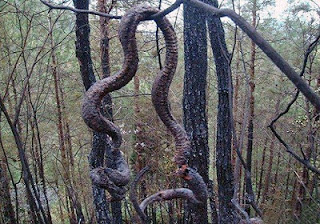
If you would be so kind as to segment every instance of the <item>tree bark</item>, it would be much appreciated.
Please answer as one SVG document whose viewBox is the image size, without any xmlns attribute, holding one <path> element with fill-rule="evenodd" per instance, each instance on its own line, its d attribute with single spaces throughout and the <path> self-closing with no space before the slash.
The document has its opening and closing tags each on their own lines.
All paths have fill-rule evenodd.
<svg viewBox="0 0 320 224">
<path fill-rule="evenodd" d="M 13 208 L 11 199 L 10 194 L 10 188 L 5 162 L 4 164 L 5 159 L 2 152 L 0 152 L 1 157 L 0 158 L 0 196 L 1 200 L 0 203 L 0 221 L 4 224 L 15 224 L 16 222 L 15 217 L 15 213 Z M 3 150 L 2 146 L 0 150 Z"/>
<path fill-rule="evenodd" d="M 239 217 L 237 216 L 235 208 L 231 201 L 233 197 L 234 188 L 231 158 L 232 126 L 231 122 L 232 120 L 231 116 L 232 104 L 232 87 L 231 72 L 229 64 L 229 54 L 226 46 L 224 30 L 220 18 L 211 16 L 207 16 L 211 46 L 215 60 L 217 79 L 218 77 L 218 112 L 217 119 L 216 160 L 219 206 L 219 219 L 220 223 L 239 223 Z M 218 2 L 216 0 L 212 0 L 209 3 L 217 8 Z"/>
<path fill-rule="evenodd" d="M 250 90 L 249 117 L 248 126 L 247 147 L 247 168 L 246 172 L 248 172 L 252 177 L 251 173 L 252 169 L 252 157 L 254 130 L 254 108 L 255 100 L 254 95 L 255 85 L 254 81 L 255 75 L 255 67 L 256 51 L 256 47 L 255 42 L 251 40 L 251 50 L 250 71 L 250 80 L 249 82 Z M 256 21 L 257 5 L 257 1 L 253 0 L 252 5 L 253 3 L 252 12 L 252 26 L 256 28 Z M 253 191 L 252 186 L 253 185 L 246 182 L 246 192 L 249 196 Z M 250 203 L 247 198 L 247 204 L 246 211 L 250 218 Z"/>
<path fill-rule="evenodd" d="M 82 14 L 78 13 L 80 14 L 76 14 L 76 55 L 78 59 L 80 66 L 80 71 L 84 87 L 87 91 L 96 80 L 93 71 L 93 67 L 91 55 L 89 38 L 90 30 L 88 16 L 88 14 Z M 89 156 L 89 164 L 91 169 L 104 166 L 104 159 L 105 151 L 107 150 L 108 142 L 106 134 L 94 132 L 93 135 L 92 145 L 92 149 Z M 106 195 L 105 190 L 95 185 L 92 185 L 93 196 L 95 208 L 96 216 L 96 222 L 100 224 L 107 224 L 111 223 L 111 221 L 108 212 L 108 203 L 106 199 Z M 76 9 L 89 9 L 89 0 L 73 0 Z"/>
<path fill-rule="evenodd" d="M 209 159 L 208 132 L 208 122 L 206 108 L 207 69 L 207 39 L 206 16 L 200 10 L 188 5 L 184 5 L 184 60 L 185 64 L 184 87 L 183 102 L 184 124 L 185 129 L 191 142 L 191 153 L 189 161 L 189 166 L 196 169 L 202 177 L 204 181 L 208 186 L 209 179 L 208 175 Z M 200 209 L 202 219 L 200 220 L 203 224 L 208 223 L 207 204 L 203 204 L 203 208 Z M 189 202 L 185 209 L 187 223 L 193 223 L 192 218 L 189 214 L 193 213 Z"/>
<path fill-rule="evenodd" d="M 100 17 L 99 21 L 100 27 L 100 55 L 102 74 L 102 78 L 110 77 L 110 68 L 109 45 L 109 25 L 110 19 L 104 17 Z M 122 224 L 122 218 L 121 201 L 111 201 L 112 221 L 113 224 Z M 105 117 L 112 121 L 113 119 L 112 99 L 110 94 L 108 94 L 103 98 L 102 108 L 102 112 Z M 106 144 L 106 152 L 105 150 L 106 156 L 106 164 L 108 168 L 116 169 L 115 159 L 113 158 L 111 146 L 108 140 L 108 144 Z M 107 0 L 98 0 L 98 8 L 100 12 L 107 13 L 112 9 L 116 0 L 113 0 L 107 9 Z"/>
</svg>

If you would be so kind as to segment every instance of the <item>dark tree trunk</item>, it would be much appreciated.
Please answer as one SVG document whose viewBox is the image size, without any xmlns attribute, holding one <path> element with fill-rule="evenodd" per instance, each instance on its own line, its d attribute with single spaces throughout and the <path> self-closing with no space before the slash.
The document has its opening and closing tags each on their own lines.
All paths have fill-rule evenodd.
<svg viewBox="0 0 320 224">
<path fill-rule="evenodd" d="M 93 70 L 93 67 L 91 55 L 89 38 L 90 30 L 88 18 L 88 14 L 80 14 L 80 13 L 76 15 L 76 55 L 79 61 L 81 74 L 84 86 L 86 90 L 96 81 Z M 102 134 L 94 132 L 93 135 L 92 150 L 90 154 L 89 159 L 90 168 L 93 169 L 104 165 L 104 155 L 108 147 L 108 142 L 106 134 Z M 104 224 L 111 223 L 108 213 L 108 203 L 106 199 L 106 195 L 105 190 L 95 185 L 92 185 L 93 196 L 96 213 L 96 222 L 100 224 Z M 89 0 L 73 0 L 75 8 L 82 9 L 88 9 L 89 5 Z"/>
<path fill-rule="evenodd" d="M 100 17 L 100 39 L 101 37 L 100 44 L 100 49 L 101 55 L 100 55 L 102 71 L 102 78 L 110 77 L 110 69 L 109 46 L 109 24 L 110 20 L 104 17 Z M 115 201 L 111 202 L 112 216 L 112 223 L 117 224 L 122 224 L 122 220 L 121 201 Z M 102 103 L 103 111 L 104 116 L 108 118 L 109 120 L 113 120 L 112 99 L 110 94 L 107 94 L 104 98 Z M 106 144 L 106 164 L 108 168 L 116 169 L 116 165 L 113 158 L 111 146 L 110 144 Z M 113 0 L 108 10 L 106 6 L 108 1 L 104 0 L 98 0 L 98 7 L 100 12 L 108 13 L 108 11 L 112 9 L 113 5 Z"/>
<path fill-rule="evenodd" d="M 208 126 L 206 109 L 207 63 L 207 40 L 206 17 L 199 9 L 185 4 L 184 7 L 184 57 L 185 65 L 184 88 L 183 102 L 184 122 L 184 126 L 192 145 L 191 155 L 189 161 L 190 167 L 195 168 L 202 177 L 207 186 L 209 181 L 208 174 L 209 157 L 208 136 Z M 200 210 L 202 219 L 200 223 L 208 223 L 207 204 L 204 204 Z M 190 203 L 186 209 L 186 223 L 192 223 L 189 209 L 191 209 Z"/>
<path fill-rule="evenodd" d="M 264 142 L 262 156 L 260 169 L 259 180 L 259 185 L 257 182 L 258 187 L 257 196 L 257 202 L 258 204 L 260 197 L 263 183 L 262 185 L 262 182 L 264 173 L 265 159 L 267 145 L 268 139 L 268 138 L 267 136 Z"/>
<path fill-rule="evenodd" d="M 254 123 L 253 125 L 255 113 L 254 112 L 254 108 L 255 100 L 254 95 L 255 85 L 254 81 L 255 75 L 255 67 L 256 51 L 256 47 L 255 43 L 251 40 L 251 52 L 250 73 L 250 83 L 249 81 L 250 89 L 250 96 L 249 117 L 248 125 L 247 148 L 247 168 L 246 172 L 247 172 L 252 176 L 252 158 L 254 131 Z M 255 27 L 256 25 L 256 20 L 257 4 L 256 0 L 253 0 L 252 17 L 252 26 Z M 247 181 L 246 184 L 246 192 L 249 196 L 253 191 L 252 186 L 252 182 L 250 185 Z M 250 217 L 250 199 L 247 199 L 246 205 L 247 203 L 246 211 Z"/>
<path fill-rule="evenodd" d="M 1 200 L 0 205 L 0 222 L 4 224 L 15 224 L 16 222 L 15 217 L 15 213 L 13 208 L 11 199 L 10 194 L 10 188 L 7 174 L 6 170 L 6 166 L 5 163 L 0 160 L 0 196 Z"/>
<path fill-rule="evenodd" d="M 274 152 L 275 136 L 272 136 L 271 140 L 270 149 L 269 159 L 268 166 L 265 178 L 263 195 L 262 196 L 262 203 L 264 203 L 268 196 L 269 192 L 270 183 L 271 179 L 272 168 L 273 166 Z"/>
<path fill-rule="evenodd" d="M 239 218 L 236 213 L 235 208 L 231 201 L 233 197 L 234 186 L 233 179 L 233 175 L 231 159 L 232 129 L 232 119 L 231 115 L 232 103 L 232 87 L 231 72 L 229 64 L 229 54 L 226 46 L 224 30 L 220 18 L 211 16 L 208 16 L 207 20 L 211 45 L 215 61 L 217 78 L 218 80 L 218 111 L 217 122 L 216 157 L 217 178 L 218 184 L 219 212 L 219 222 L 223 224 L 239 223 Z M 215 0 L 210 0 L 210 4 L 217 7 L 219 3 Z"/>
</svg>

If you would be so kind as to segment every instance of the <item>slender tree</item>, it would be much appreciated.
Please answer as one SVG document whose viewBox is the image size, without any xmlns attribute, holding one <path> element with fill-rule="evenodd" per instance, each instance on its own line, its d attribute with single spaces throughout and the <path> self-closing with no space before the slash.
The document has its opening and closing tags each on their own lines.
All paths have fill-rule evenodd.
<svg viewBox="0 0 320 224">
<path fill-rule="evenodd" d="M 72 176 L 70 172 L 70 161 L 67 150 L 67 143 L 65 137 L 65 133 L 63 121 L 63 115 L 60 90 L 60 77 L 58 69 L 58 65 L 54 48 L 54 42 L 52 32 L 50 34 L 50 39 L 52 50 L 51 54 L 52 64 L 52 72 L 54 83 L 55 94 L 57 114 L 57 126 L 59 138 L 59 147 L 61 155 L 62 169 L 62 173 L 64 181 L 66 187 L 66 191 L 70 201 L 70 210 L 69 215 L 70 223 L 84 223 L 84 216 L 82 212 L 82 208 L 78 198 L 78 196 L 72 184 Z M 53 29 L 51 19 L 49 16 L 50 27 Z"/>
<path fill-rule="evenodd" d="M 250 99 L 248 127 L 247 144 L 247 171 L 251 176 L 252 166 L 252 154 L 253 149 L 254 127 L 254 118 L 255 100 L 254 96 L 255 84 L 254 80 L 255 78 L 255 71 L 256 51 L 256 47 L 255 42 L 251 40 L 251 49 L 250 70 L 250 79 L 249 83 L 250 87 Z M 252 5 L 252 26 L 256 28 L 257 1 L 258 0 L 253 0 Z M 252 188 L 252 184 L 250 184 L 246 183 L 246 193 L 249 195 L 253 192 Z M 247 206 L 246 210 L 249 216 L 250 216 L 250 203 L 247 198 Z"/>
<path fill-rule="evenodd" d="M 93 65 L 91 56 L 90 43 L 89 39 L 90 29 L 88 17 L 88 14 L 76 14 L 76 55 L 78 59 L 80 66 L 80 71 L 84 87 L 87 91 L 92 84 L 96 81 L 93 70 Z M 105 134 L 94 132 L 93 135 L 92 148 L 91 152 L 89 156 L 89 160 L 90 168 L 93 169 L 104 165 L 104 156 L 107 149 L 108 143 L 107 137 Z M 108 203 L 106 199 L 106 195 L 105 190 L 93 184 L 92 186 L 94 205 L 95 205 L 96 219 L 97 223 L 103 224 L 112 223 L 108 213 Z M 76 9 L 89 9 L 89 0 L 73 0 Z"/>
<path fill-rule="evenodd" d="M 233 179 L 233 175 L 231 159 L 232 133 L 232 89 L 232 85 L 229 53 L 228 52 L 226 44 L 224 31 L 220 17 L 208 16 L 207 18 L 211 47 L 214 55 L 216 71 L 218 82 L 218 106 L 217 125 L 216 148 L 216 163 L 218 187 L 219 209 L 219 219 L 220 223 L 238 223 L 239 221 L 235 208 L 231 201 L 233 197 L 234 188 Z M 215 7 L 218 7 L 218 3 L 216 0 L 212 0 L 208 2 Z"/>
</svg>

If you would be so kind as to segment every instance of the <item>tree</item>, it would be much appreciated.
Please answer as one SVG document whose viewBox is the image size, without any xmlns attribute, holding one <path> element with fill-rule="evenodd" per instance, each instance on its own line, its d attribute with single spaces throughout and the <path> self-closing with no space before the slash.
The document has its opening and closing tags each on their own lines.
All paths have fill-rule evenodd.
<svg viewBox="0 0 320 224">
<path fill-rule="evenodd" d="M 220 18 L 209 16 L 207 18 L 211 46 L 215 61 L 216 71 L 218 82 L 218 99 L 217 131 L 216 150 L 217 156 L 216 161 L 219 203 L 219 221 L 222 223 L 238 223 L 239 219 L 237 215 L 235 207 L 231 201 L 233 197 L 234 186 L 233 181 L 233 176 L 231 158 L 232 134 L 232 98 L 232 90 L 233 92 L 230 64 L 230 56 L 227 49 L 224 31 Z M 218 2 L 214 0 L 209 3 L 216 7 L 218 6 Z"/>
<path fill-rule="evenodd" d="M 207 103 L 206 96 L 207 82 L 206 84 L 207 72 L 207 37 L 206 18 L 205 14 L 201 14 L 201 11 L 189 5 L 185 4 L 184 7 L 184 60 L 185 66 L 184 83 L 183 106 L 184 117 L 183 118 L 185 129 L 191 142 L 191 153 L 188 165 L 197 170 L 208 187 L 209 181 L 208 171 L 209 167 L 209 157 L 208 134 L 208 126 L 206 105 Z M 200 223 L 208 223 L 207 204 L 204 204 L 204 207 L 199 210 L 201 218 Z M 187 223 L 192 223 L 192 220 L 188 213 L 188 208 L 186 208 L 186 218 Z"/>
<path fill-rule="evenodd" d="M 0 219 L 2 223 L 7 224 L 14 224 L 16 223 L 15 214 L 10 194 L 10 189 L 7 171 L 7 166 L 6 166 L 4 161 L 6 161 L 5 156 L 3 156 L 3 152 L 1 152 L 0 171 L 0 190 L 1 206 L 1 210 L 0 208 L 1 214 Z M 0 134 L 0 142 L 1 150 L 4 151 L 1 136 L 1 131 Z"/>
<path fill-rule="evenodd" d="M 90 31 L 89 23 L 87 14 L 77 14 L 76 19 L 76 23 L 77 27 L 76 34 L 77 39 L 76 44 L 76 53 L 79 61 L 81 74 L 84 86 L 87 91 L 91 87 L 96 80 L 93 71 L 89 37 Z M 92 150 L 89 157 L 89 162 L 91 169 L 93 169 L 104 166 L 104 157 L 106 152 L 110 152 L 110 148 L 107 135 L 102 133 L 94 132 L 93 135 Z M 96 214 L 96 221 L 101 224 L 112 222 L 108 214 L 108 203 L 106 198 L 106 194 L 104 189 L 94 184 L 93 183 L 92 188 Z M 108 42 L 107 31 L 106 22 L 102 17 L 101 26 L 102 37 L 101 52 L 101 58 L 105 61 L 102 65 L 103 72 L 103 76 L 108 76 L 110 72 L 108 68 Z M 75 8 L 82 9 L 88 9 L 89 5 L 89 0 L 74 0 Z M 105 102 L 110 109 L 111 98 L 107 96 Z M 112 117 L 112 112 L 109 110 L 107 114 Z"/>
<path fill-rule="evenodd" d="M 250 79 L 249 83 L 250 87 L 250 94 L 249 113 L 248 117 L 249 117 L 248 125 L 247 146 L 247 157 L 246 161 L 247 167 L 247 173 L 248 171 L 250 176 L 251 175 L 252 167 L 252 153 L 253 149 L 254 133 L 254 120 L 255 97 L 254 99 L 255 84 L 254 80 L 255 78 L 255 74 L 256 52 L 256 47 L 255 42 L 251 40 L 251 50 L 250 71 Z M 253 0 L 252 5 L 252 26 L 256 28 L 257 6 L 257 0 Z M 249 195 L 252 195 L 253 191 L 252 186 L 252 182 L 250 185 L 247 181 L 246 184 L 246 192 L 248 195 L 247 204 L 250 206 L 250 202 L 255 199 L 249 199 Z M 251 207 L 247 207 L 246 209 L 249 216 L 250 216 L 250 208 Z"/>
</svg>

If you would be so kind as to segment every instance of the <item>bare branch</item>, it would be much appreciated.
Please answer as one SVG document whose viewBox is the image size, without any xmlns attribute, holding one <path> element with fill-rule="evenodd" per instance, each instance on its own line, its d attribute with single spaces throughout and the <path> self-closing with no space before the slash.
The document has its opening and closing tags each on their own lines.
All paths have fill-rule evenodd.
<svg viewBox="0 0 320 224">
<path fill-rule="evenodd" d="M 191 190 L 186 188 L 179 188 L 175 189 L 169 189 L 161 191 L 150 196 L 143 201 L 140 205 L 140 209 L 143 211 L 145 210 L 147 206 L 156 202 L 181 198 L 189 200 L 193 203 L 195 204 L 200 203 L 195 197 L 195 196 Z"/>
<path fill-rule="evenodd" d="M 303 158 L 302 158 L 297 154 L 294 151 L 281 137 L 277 132 L 275 129 L 274 124 L 283 116 L 288 113 L 291 107 L 296 101 L 298 98 L 300 91 L 298 90 L 293 98 L 289 103 L 284 111 L 280 113 L 277 117 L 273 119 L 268 127 L 269 127 L 275 136 L 282 145 L 286 148 L 287 152 L 291 154 L 291 155 L 305 166 L 310 170 L 318 175 L 320 174 L 320 170 L 313 166 L 308 160 L 305 156 L 302 149 L 301 148 L 301 152 L 303 156 Z M 315 48 L 319 42 L 320 38 L 320 33 L 319 33 L 315 40 L 310 44 L 306 51 L 300 75 L 301 78 L 304 74 L 305 70 L 308 60 L 308 58 L 311 53 Z"/>
<path fill-rule="evenodd" d="M 123 17 L 121 16 L 120 16 L 104 13 L 96 11 L 90 10 L 77 9 L 72 7 L 60 5 L 55 5 L 44 0 L 40 0 L 42 3 L 50 8 L 50 10 L 52 9 L 67 10 L 72 11 L 76 13 L 83 13 L 95 15 L 109 18 L 110 19 L 120 19 Z M 173 11 L 179 7 L 183 2 L 183 0 L 178 0 L 166 9 L 155 14 L 146 19 L 149 20 L 156 20 L 165 16 Z"/>
<path fill-rule="evenodd" d="M 179 6 L 185 1 L 181 0 L 176 0 L 171 6 L 166 9 L 155 14 L 149 17 L 149 20 L 156 20 L 165 16 L 173 11 L 178 8 L 179 8 Z"/>
<path fill-rule="evenodd" d="M 50 10 L 52 9 L 67 10 L 72 11 L 76 13 L 83 13 L 96 15 L 109 18 L 112 19 L 121 19 L 121 16 L 118 16 L 105 13 L 89 10 L 77 9 L 72 7 L 59 5 L 55 5 L 43 0 L 40 0 L 41 2 L 50 8 Z"/>
<path fill-rule="evenodd" d="M 146 222 L 147 221 L 147 217 L 143 211 L 142 209 L 141 211 L 137 198 L 137 193 L 136 188 L 138 183 L 145 173 L 149 171 L 150 167 L 151 166 L 147 166 L 141 170 L 140 171 L 135 178 L 132 183 L 131 183 L 129 196 L 132 203 L 142 222 Z"/>
<path fill-rule="evenodd" d="M 296 153 L 295 152 L 281 137 L 276 131 L 274 127 L 275 126 L 269 125 L 269 127 L 273 133 L 279 141 L 286 149 L 287 152 L 289 153 L 297 160 L 301 163 L 307 168 L 311 171 L 318 175 L 320 175 L 320 170 L 315 167 L 307 160 L 302 158 Z"/>
</svg>

